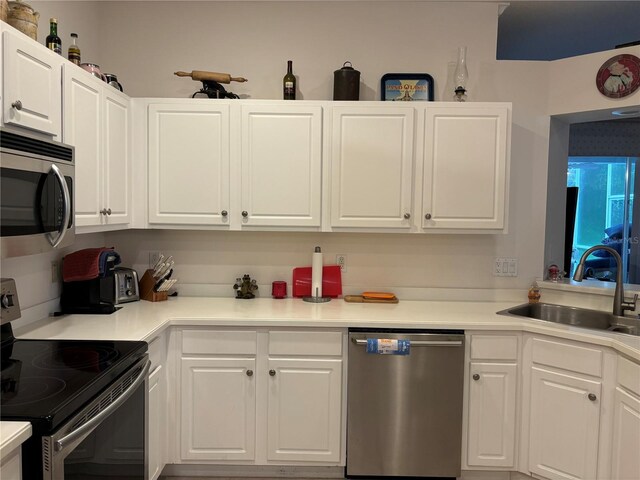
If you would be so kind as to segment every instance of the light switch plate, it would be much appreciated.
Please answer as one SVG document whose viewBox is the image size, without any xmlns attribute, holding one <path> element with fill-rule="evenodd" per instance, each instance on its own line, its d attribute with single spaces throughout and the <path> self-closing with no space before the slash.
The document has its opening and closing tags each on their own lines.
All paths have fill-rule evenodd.
<svg viewBox="0 0 640 480">
<path fill-rule="evenodd" d="M 509 257 L 496 257 L 493 266 L 493 275 L 503 277 L 517 277 L 517 259 Z"/>
</svg>

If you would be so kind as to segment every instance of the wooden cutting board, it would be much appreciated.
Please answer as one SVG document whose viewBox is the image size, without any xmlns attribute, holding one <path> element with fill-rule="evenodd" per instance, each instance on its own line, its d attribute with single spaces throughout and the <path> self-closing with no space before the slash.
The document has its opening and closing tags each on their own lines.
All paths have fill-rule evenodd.
<svg viewBox="0 0 640 480">
<path fill-rule="evenodd" d="M 393 298 L 377 298 L 365 297 L 362 295 L 347 295 L 343 297 L 345 301 L 351 303 L 377 303 L 396 304 L 400 302 L 397 297 L 393 296 Z"/>
</svg>

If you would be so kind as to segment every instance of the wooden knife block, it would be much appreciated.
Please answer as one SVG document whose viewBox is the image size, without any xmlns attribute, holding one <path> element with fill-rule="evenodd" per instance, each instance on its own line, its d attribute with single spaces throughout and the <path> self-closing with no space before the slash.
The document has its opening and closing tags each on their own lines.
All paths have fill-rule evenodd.
<svg viewBox="0 0 640 480">
<path fill-rule="evenodd" d="M 139 282 L 140 299 L 152 302 L 164 301 L 168 299 L 168 292 L 165 291 L 161 292 L 155 292 L 153 289 L 156 283 L 156 281 L 153 276 L 153 270 L 147 269 Z"/>
</svg>

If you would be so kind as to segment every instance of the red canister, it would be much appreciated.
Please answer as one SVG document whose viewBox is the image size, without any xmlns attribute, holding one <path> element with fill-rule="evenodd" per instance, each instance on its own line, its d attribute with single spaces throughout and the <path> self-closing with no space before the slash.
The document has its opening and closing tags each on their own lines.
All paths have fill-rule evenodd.
<svg viewBox="0 0 640 480">
<path fill-rule="evenodd" d="M 282 299 L 286 297 L 287 293 L 287 283 L 284 281 L 273 281 L 272 284 L 272 294 L 273 298 L 278 299 Z"/>
</svg>

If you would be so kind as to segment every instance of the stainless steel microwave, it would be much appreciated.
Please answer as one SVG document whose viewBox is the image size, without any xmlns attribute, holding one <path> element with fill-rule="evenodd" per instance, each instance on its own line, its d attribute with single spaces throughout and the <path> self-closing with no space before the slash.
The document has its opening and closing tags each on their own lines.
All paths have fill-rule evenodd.
<svg viewBox="0 0 640 480">
<path fill-rule="evenodd" d="M 6 129 L 0 129 L 0 258 L 14 257 L 40 253 L 72 244 L 75 236 L 74 203 L 74 174 L 75 168 L 73 147 L 61 143 Z"/>
</svg>

